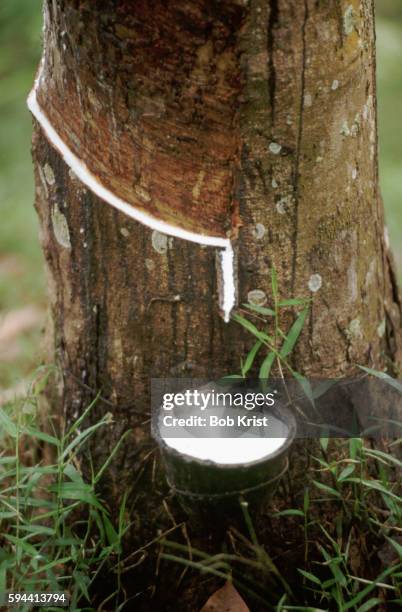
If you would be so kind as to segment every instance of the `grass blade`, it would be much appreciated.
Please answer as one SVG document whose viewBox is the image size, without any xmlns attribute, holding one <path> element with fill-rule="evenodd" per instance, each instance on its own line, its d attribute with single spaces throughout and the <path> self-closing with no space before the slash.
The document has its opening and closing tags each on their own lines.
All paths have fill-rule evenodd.
<svg viewBox="0 0 402 612">
<path fill-rule="evenodd" d="M 248 373 L 252 366 L 254 362 L 256 356 L 262 345 L 262 343 L 259 339 L 253 346 L 251 350 L 249 352 L 242 368 L 242 373 L 244 377 L 247 373 Z"/>
<path fill-rule="evenodd" d="M 280 354 L 281 358 L 285 359 L 289 355 L 293 349 L 296 343 L 303 328 L 309 309 L 305 308 L 298 316 L 292 326 L 280 350 Z"/>
<path fill-rule="evenodd" d="M 359 365 L 358 367 L 363 370 L 367 373 L 372 375 L 382 380 L 397 390 L 402 394 L 402 384 L 397 380 L 393 378 L 384 372 L 378 371 Z"/>
</svg>

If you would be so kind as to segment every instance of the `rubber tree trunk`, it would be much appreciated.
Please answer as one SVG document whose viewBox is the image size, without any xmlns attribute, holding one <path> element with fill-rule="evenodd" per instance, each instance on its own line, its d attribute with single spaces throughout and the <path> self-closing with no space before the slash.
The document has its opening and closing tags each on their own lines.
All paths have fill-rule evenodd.
<svg viewBox="0 0 402 612">
<path fill-rule="evenodd" d="M 193 227 L 197 223 L 200 231 L 230 236 L 236 244 L 239 304 L 264 295 L 270 301 L 270 268 L 275 265 L 283 297 L 313 295 L 312 310 L 293 359 L 298 371 L 323 377 L 352 374 L 357 362 L 379 368 L 400 361 L 400 305 L 388 249 L 378 185 L 374 17 L 372 0 L 316 2 L 312 0 L 187 0 L 126 3 L 120 0 L 92 3 L 82 0 L 45 1 L 44 70 L 37 93 L 39 104 L 57 132 L 87 165 L 95 168 L 101 180 L 135 206 L 155 206 L 144 188 L 152 183 L 152 192 L 169 219 Z M 33 151 L 36 181 L 36 203 L 47 270 L 52 324 L 50 329 L 55 358 L 62 371 L 61 404 L 68 420 L 78 415 L 99 390 L 102 396 L 94 413 L 111 411 L 115 420 L 108 435 L 101 435 L 94 450 L 101 458 L 107 456 L 123 429 L 135 427 L 111 481 L 112 499 L 134 480 L 139 468 L 139 448 L 149 443 L 148 424 L 138 428 L 139 412 L 149 411 L 149 377 L 211 377 L 238 371 L 239 359 L 252 344 L 235 323 L 224 324 L 219 311 L 215 249 L 160 234 L 107 205 L 82 183 L 49 140 L 38 123 L 34 122 Z"/>
</svg>

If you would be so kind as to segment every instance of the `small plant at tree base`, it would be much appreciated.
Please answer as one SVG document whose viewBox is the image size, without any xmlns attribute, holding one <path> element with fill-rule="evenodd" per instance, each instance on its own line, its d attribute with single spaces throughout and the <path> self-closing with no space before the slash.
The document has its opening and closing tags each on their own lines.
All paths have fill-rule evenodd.
<svg viewBox="0 0 402 612">
<path fill-rule="evenodd" d="M 281 299 L 279 291 L 276 269 L 272 268 L 271 273 L 272 301 L 272 308 L 248 303 L 243 305 L 243 312 L 248 314 L 248 318 L 236 313 L 231 318 L 254 336 L 255 342 L 244 360 L 241 360 L 241 373 L 225 377 L 225 380 L 245 380 L 262 352 L 264 356 L 258 364 L 258 376 L 264 386 L 275 364 L 282 379 L 290 375 L 298 381 L 309 399 L 313 401 L 313 393 L 309 381 L 292 367 L 289 360 L 305 324 L 308 315 L 310 304 L 310 298 L 299 298 Z M 283 310 L 296 307 L 301 308 L 292 325 L 286 332 L 282 328 L 281 318 Z"/>
</svg>

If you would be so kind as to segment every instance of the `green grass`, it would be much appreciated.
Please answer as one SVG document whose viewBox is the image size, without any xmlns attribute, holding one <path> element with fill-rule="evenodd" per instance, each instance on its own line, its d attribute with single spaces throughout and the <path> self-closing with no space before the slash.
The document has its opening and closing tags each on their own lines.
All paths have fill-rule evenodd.
<svg viewBox="0 0 402 612">
<path fill-rule="evenodd" d="M 122 552 L 122 541 L 129 525 L 126 509 L 126 495 L 123 494 L 116 524 L 112 523 L 110 514 L 99 495 L 98 488 L 114 456 L 117 446 L 105 464 L 92 470 L 89 479 L 83 476 L 78 455 L 82 456 L 92 435 L 99 429 L 107 430 L 112 424 L 111 415 L 107 414 L 95 424 L 87 425 L 88 416 L 96 401 L 66 430 L 49 419 L 44 427 L 38 424 L 38 404 L 41 391 L 52 372 L 51 368 L 42 368 L 36 375 L 28 396 L 19 402 L 0 409 L 0 536 L 0 593 L 8 590 L 20 592 L 39 592 L 43 591 L 68 592 L 71 603 L 69 609 L 76 612 L 81 609 L 91 610 L 91 588 L 101 572 L 111 578 L 111 591 L 105 595 L 114 607 L 115 598 L 125 599 L 120 587 L 120 559 Z M 29 608 L 22 606 L 21 611 Z"/>
<path fill-rule="evenodd" d="M 288 539 L 292 541 L 292 563 L 296 564 L 296 574 L 288 562 L 272 558 L 268 549 L 260 544 L 246 503 L 241 501 L 247 532 L 246 537 L 233 528 L 223 549 L 213 554 L 203 552 L 189 545 L 165 540 L 162 558 L 190 569 L 222 579 L 232 581 L 251 607 L 258 604 L 263 610 L 324 612 L 330 610 L 360 612 L 383 609 L 397 609 L 402 603 L 402 548 L 401 541 L 402 509 L 401 484 L 397 476 L 402 464 L 397 458 L 397 446 L 401 447 L 402 439 L 388 444 L 388 449 L 381 451 L 373 449 L 370 443 L 359 438 L 353 438 L 347 441 L 322 439 L 320 453 L 311 455 L 312 466 L 307 475 L 304 495 L 297 506 L 284 508 L 274 514 L 267 527 L 266 539 L 270 540 L 270 533 L 283 532 L 283 524 L 288 525 Z M 289 552 L 289 543 L 283 541 L 283 553 Z M 381 555 L 387 547 L 387 561 L 381 562 Z M 364 572 L 358 569 L 359 563 L 366 567 Z"/>
<path fill-rule="evenodd" d="M 255 343 L 244 360 L 242 359 L 240 365 L 240 373 L 227 376 L 224 379 L 246 379 L 252 369 L 261 358 L 261 352 L 265 352 L 258 369 L 258 375 L 262 385 L 270 377 L 271 371 L 276 364 L 279 374 L 283 379 L 283 371 L 297 379 L 303 387 L 307 390 L 308 381 L 291 367 L 289 360 L 304 326 L 310 305 L 311 298 L 301 298 L 283 299 L 280 295 L 276 270 L 272 267 L 271 274 L 272 300 L 272 308 L 255 304 L 246 303 L 239 309 L 245 316 L 236 313 L 232 315 L 232 319 L 240 325 L 253 336 Z M 282 329 L 283 310 L 288 311 L 294 308 L 299 308 L 299 312 L 286 333 Z"/>
<path fill-rule="evenodd" d="M 207 552 L 193 547 L 188 535 L 192 530 L 182 530 L 184 542 L 167 540 L 163 522 L 154 525 L 153 539 L 141 547 L 166 564 L 159 571 L 171 573 L 170 563 L 181 566 L 194 577 L 198 572 L 215 577 L 218 585 L 227 580 L 232 582 L 251 607 L 258 604 L 260 609 L 282 611 L 298 610 L 352 612 L 397 608 L 402 602 L 402 527 L 401 439 L 387 440 L 380 449 L 362 438 L 321 440 L 312 451 L 303 446 L 309 468 L 303 471 L 303 488 L 293 495 L 289 482 L 272 502 L 269 514 L 255 526 L 246 501 L 240 500 L 244 521 L 243 528 L 230 526 L 223 547 Z M 127 493 L 122 492 L 120 505 L 113 520 L 99 492 L 101 483 L 108 480 L 108 471 L 127 432 L 104 464 L 96 468 L 92 465 L 88 448 L 91 437 L 98 430 L 106 432 L 112 424 L 111 415 L 106 414 L 97 422 L 88 422 L 96 399 L 68 429 L 55 418 L 39 419 L 43 389 L 53 382 L 54 367 L 39 368 L 33 379 L 27 397 L 0 409 L 0 585 L 0 591 L 63 591 L 69 594 L 71 612 L 95 611 L 103 600 L 109 602 L 105 609 L 130 609 L 130 597 L 135 597 L 124 575 L 134 556 L 126 537 L 137 516 L 128 511 Z M 100 595 L 99 585 L 106 579 L 106 591 Z M 85 457 L 86 476 L 81 469 Z M 172 574 L 172 579 L 180 580 L 179 574 Z M 181 525 L 175 522 L 173 530 Z"/>
</svg>

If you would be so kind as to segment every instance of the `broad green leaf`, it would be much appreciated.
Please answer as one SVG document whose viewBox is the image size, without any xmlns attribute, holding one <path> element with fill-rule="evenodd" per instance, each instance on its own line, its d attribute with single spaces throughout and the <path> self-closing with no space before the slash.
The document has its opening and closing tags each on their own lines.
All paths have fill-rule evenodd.
<svg viewBox="0 0 402 612">
<path fill-rule="evenodd" d="M 337 582 L 343 586 L 346 586 L 347 582 L 347 578 L 343 573 L 339 566 L 343 561 L 341 557 L 331 557 L 325 549 L 320 545 L 319 548 L 325 559 L 326 563 Z"/>
<path fill-rule="evenodd" d="M 328 437 L 320 437 L 320 445 L 323 450 L 326 451 L 328 447 L 329 439 Z"/>
<path fill-rule="evenodd" d="M 64 482 L 59 485 L 52 485 L 50 488 L 51 491 L 57 493 L 61 498 L 66 499 L 77 500 L 83 503 L 94 507 L 104 512 L 105 510 L 101 503 L 97 499 L 91 487 L 83 483 L 79 485 L 75 482 Z"/>
<path fill-rule="evenodd" d="M 99 470 L 94 479 L 95 485 L 99 481 L 104 473 L 107 469 L 117 453 L 127 436 L 131 433 L 132 429 L 127 429 L 124 433 L 120 438 L 110 453 L 108 457 L 102 466 Z"/>
<path fill-rule="evenodd" d="M 79 485 L 84 484 L 85 484 L 82 476 L 74 466 L 72 463 L 68 463 L 64 468 L 63 471 L 64 475 L 66 475 L 72 481 L 79 484 Z"/>
<path fill-rule="evenodd" d="M 273 516 L 277 517 L 282 516 L 297 516 L 304 517 L 304 512 L 300 510 L 296 509 L 288 509 L 275 513 Z"/>
<path fill-rule="evenodd" d="M 65 460 L 66 457 L 75 449 L 80 446 L 86 441 L 88 437 L 92 435 L 96 430 L 105 425 L 105 421 L 104 419 L 86 429 L 78 434 L 65 449 L 60 458 L 61 461 Z"/>
<path fill-rule="evenodd" d="M 268 341 L 272 342 L 272 339 L 263 332 L 259 330 L 252 322 L 237 314 L 233 315 L 233 319 L 254 335 L 257 339 L 261 341 L 261 342 Z"/>
<path fill-rule="evenodd" d="M 275 311 L 272 309 L 254 304 L 244 303 L 243 306 L 248 309 L 264 316 L 275 316 Z"/>
<path fill-rule="evenodd" d="M 53 536 L 55 532 L 52 528 L 44 526 L 45 525 L 27 524 L 29 525 L 20 525 L 19 527 L 20 531 L 25 531 L 31 534 L 36 535 L 40 535 L 38 534 Z"/>
<path fill-rule="evenodd" d="M 114 547 L 119 543 L 119 537 L 111 522 L 107 516 L 103 514 L 103 519 L 105 530 L 106 535 L 110 545 Z"/>
<path fill-rule="evenodd" d="M 18 513 L 15 511 L 4 512 L 0 511 L 0 521 L 5 520 L 10 518 L 14 518 L 18 517 Z"/>
<path fill-rule="evenodd" d="M 67 433 L 65 437 L 66 438 L 67 438 L 78 428 L 89 413 L 96 404 L 100 396 L 100 391 L 97 395 L 84 411 L 73 424 L 70 429 Z"/>
<path fill-rule="evenodd" d="M 0 482 L 3 480 L 7 480 L 10 478 L 16 477 L 15 476 L 17 472 L 17 468 L 13 468 L 13 469 L 5 471 L 4 472 L 0 474 Z"/>
<path fill-rule="evenodd" d="M 302 388 L 304 393 L 311 403 L 313 407 L 315 406 L 312 387 L 308 379 L 299 373 L 295 371 L 292 370 L 292 374 L 293 376 L 298 382 Z"/>
<path fill-rule="evenodd" d="M 330 579 L 323 582 L 322 585 L 323 590 L 325 591 L 337 583 L 336 579 L 332 578 L 330 578 Z"/>
<path fill-rule="evenodd" d="M 395 571 L 395 566 L 391 566 L 382 572 L 376 579 L 372 581 L 372 583 L 359 592 L 353 599 L 344 604 L 343 610 L 348 610 L 355 607 L 359 603 L 373 590 L 375 589 L 378 583 L 383 581 L 385 577 L 391 574 Z"/>
<path fill-rule="evenodd" d="M 313 481 L 313 482 L 317 488 L 333 496 L 340 498 L 341 496 L 339 492 L 333 488 L 317 481 Z"/>
<path fill-rule="evenodd" d="M 262 379 L 268 379 L 270 374 L 271 369 L 275 359 L 275 354 L 272 350 L 265 358 L 262 364 L 261 365 L 259 372 L 259 378 Z"/>
<path fill-rule="evenodd" d="M 83 545 L 82 544 L 82 540 L 80 538 L 68 537 L 69 538 L 63 537 L 65 538 L 54 538 L 51 542 L 52 546 L 63 547 L 67 547 L 74 546 L 78 548 Z"/>
<path fill-rule="evenodd" d="M 221 378 L 218 382 L 219 385 L 225 385 L 229 382 L 227 381 L 236 380 L 243 380 L 244 378 L 242 375 L 238 374 L 234 374 L 232 375 L 228 375 Z"/>
<path fill-rule="evenodd" d="M 322 466 L 327 470 L 330 470 L 330 466 L 329 463 L 322 459 L 318 457 L 313 457 L 311 458 Z"/>
<path fill-rule="evenodd" d="M 89 602 L 90 600 L 90 595 L 89 597 L 88 587 L 90 583 L 90 577 L 78 571 L 76 569 L 73 573 L 74 578 L 78 585 L 82 593 Z"/>
<path fill-rule="evenodd" d="M 316 584 L 321 586 L 322 583 L 321 582 L 318 577 L 304 570 L 298 568 L 297 571 L 306 578 L 312 582 Z"/>
<path fill-rule="evenodd" d="M 283 338 L 285 341 L 287 337 L 286 335 L 281 329 L 280 327 L 277 327 L 276 330 L 279 336 Z"/>
<path fill-rule="evenodd" d="M 262 342 L 258 340 L 253 346 L 251 350 L 249 352 L 242 368 L 242 373 L 244 377 L 247 373 L 248 373 L 252 366 L 254 362 L 256 356 L 258 352 L 262 345 Z"/>
<path fill-rule="evenodd" d="M 9 464 L 16 463 L 17 459 L 15 455 L 14 456 L 10 456 L 0 457 L 0 465 L 4 465 Z"/>
<path fill-rule="evenodd" d="M 350 458 L 355 459 L 358 453 L 362 448 L 363 444 L 361 438 L 351 438 L 349 442 L 349 448 Z"/>
<path fill-rule="evenodd" d="M 352 477 L 345 480 L 348 482 L 353 482 L 357 484 L 361 484 L 368 488 L 379 492 L 383 494 L 399 501 L 402 501 L 402 498 L 386 488 L 381 484 L 378 481 L 372 480 L 361 479 Z"/>
<path fill-rule="evenodd" d="M 296 343 L 303 328 L 309 309 L 305 308 L 298 316 L 292 326 L 280 350 L 280 356 L 284 359 L 290 354 L 294 347 Z"/>
<path fill-rule="evenodd" d="M 313 391 L 313 395 L 314 399 L 317 399 L 326 393 L 337 381 L 335 380 L 324 380 L 319 383 L 314 387 Z"/>
<path fill-rule="evenodd" d="M 32 507 L 40 507 L 55 508 L 56 504 L 54 501 L 43 499 L 27 497 L 23 496 L 19 496 L 19 504 L 20 508 L 27 507 L 25 506 Z M 16 504 L 16 496 L 7 496 L 6 501 L 10 504 Z M 7 503 L 0 498 L 0 502 Z"/>
<path fill-rule="evenodd" d="M 366 449 L 365 452 L 366 455 L 379 459 L 383 459 L 386 463 L 391 463 L 397 466 L 398 467 L 402 468 L 402 462 L 392 455 L 378 450 L 376 449 Z"/>
<path fill-rule="evenodd" d="M 17 551 L 20 553 L 23 551 L 30 557 L 34 558 L 38 555 L 38 550 L 32 545 L 23 538 L 14 536 L 10 534 L 4 533 L 6 534 L 2 534 L 2 537 L 14 544 Z"/>
<path fill-rule="evenodd" d="M 30 436 L 41 440 L 57 447 L 61 446 L 60 445 L 60 441 L 56 438 L 55 437 L 40 431 L 28 426 L 24 428 L 24 433 L 28 434 Z"/>
<path fill-rule="evenodd" d="M 402 562 L 402 545 L 393 539 L 387 536 L 385 536 L 386 538 L 395 549 L 399 555 L 399 556 Z"/>
<path fill-rule="evenodd" d="M 319 526 L 327 538 L 331 543 L 334 549 L 337 553 L 338 557 L 332 560 L 342 561 L 342 558 L 339 546 L 337 542 L 324 527 L 320 522 Z"/>
<path fill-rule="evenodd" d="M 67 556 L 69 557 L 58 558 L 53 560 L 42 566 L 41 566 L 36 570 L 30 573 L 33 575 L 47 571 L 53 567 L 57 566 L 58 565 L 62 565 L 68 563 L 72 560 L 71 556 Z"/>
<path fill-rule="evenodd" d="M 359 365 L 358 367 L 368 373 L 382 380 L 397 390 L 401 393 L 402 393 L 402 384 L 397 380 L 393 378 L 387 374 L 383 372 L 374 370 L 373 369 L 362 366 Z"/>
<path fill-rule="evenodd" d="M 281 300 L 278 304 L 279 307 L 294 306 L 300 306 L 304 305 L 311 300 L 309 299 L 311 298 L 293 298 L 289 299 Z"/>
<path fill-rule="evenodd" d="M 6 413 L 3 409 L 0 408 L 0 434 L 3 429 L 10 437 L 15 438 L 16 438 L 18 434 L 18 430 L 16 425 L 15 424 Z"/>
<path fill-rule="evenodd" d="M 287 598 L 287 594 L 285 592 L 284 594 L 279 601 L 276 608 L 276 612 L 284 612 L 284 608 L 283 607 L 286 602 Z"/>
<path fill-rule="evenodd" d="M 378 598 L 372 598 L 366 602 L 361 606 L 358 608 L 357 612 L 367 612 L 372 609 L 379 604 L 383 604 L 384 602 L 382 599 Z"/>
<path fill-rule="evenodd" d="M 355 465 L 348 465 L 343 469 L 338 478 L 338 481 L 342 481 L 349 477 L 354 471 L 355 469 Z"/>
</svg>

